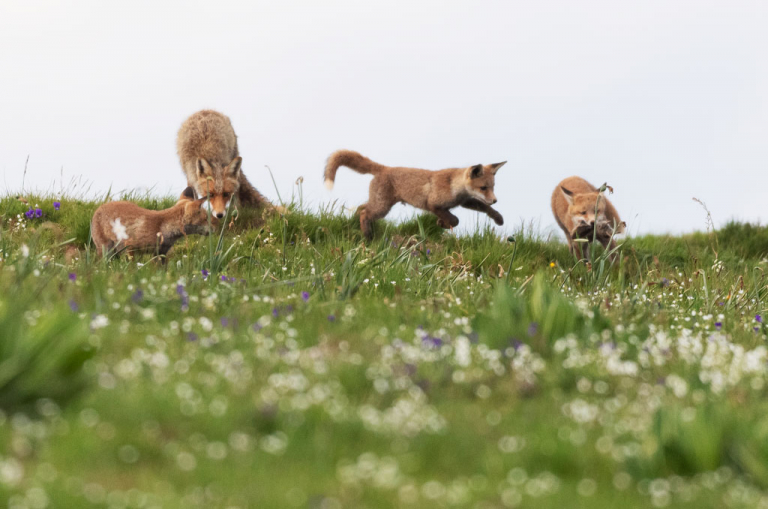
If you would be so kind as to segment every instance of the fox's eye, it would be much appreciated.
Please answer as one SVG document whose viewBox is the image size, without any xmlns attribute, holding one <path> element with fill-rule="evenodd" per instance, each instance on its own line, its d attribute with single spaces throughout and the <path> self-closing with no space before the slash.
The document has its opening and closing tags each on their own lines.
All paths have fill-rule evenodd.
<svg viewBox="0 0 768 509">
<path fill-rule="evenodd" d="M 480 188 L 483 192 L 484 191 L 488 189 L 488 187 L 486 186 L 484 186 Z"/>
<path fill-rule="evenodd" d="M 587 212 L 585 211 L 580 212 L 581 215 L 586 215 Z"/>
</svg>

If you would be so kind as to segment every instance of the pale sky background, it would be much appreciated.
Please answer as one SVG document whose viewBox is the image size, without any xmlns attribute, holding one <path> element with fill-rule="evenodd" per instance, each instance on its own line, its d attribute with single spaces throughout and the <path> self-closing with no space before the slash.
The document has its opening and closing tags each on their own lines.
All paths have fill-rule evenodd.
<svg viewBox="0 0 768 509">
<path fill-rule="evenodd" d="M 497 176 L 498 207 L 510 229 L 522 220 L 538 222 L 545 232 L 555 225 L 549 209 L 550 193 L 562 178 L 577 173 L 596 185 L 607 182 L 616 189 L 611 198 L 633 233 L 703 230 L 705 214 L 692 197 L 706 201 L 718 226 L 730 219 L 768 222 L 768 2 L 762 1 L 467 1 L 133 1 L 129 2 L 0 0 L 0 169 L 4 194 L 20 191 L 25 158 L 30 155 L 25 188 L 58 191 L 62 166 L 65 184 L 77 176 L 90 184 L 91 196 L 108 190 L 152 189 L 156 194 L 179 193 L 186 184 L 175 151 L 176 130 L 187 116 L 202 108 L 215 108 L 229 115 L 238 135 L 244 170 L 253 184 L 273 200 L 278 196 L 264 165 L 272 167 L 282 197 L 290 196 L 297 177 L 304 176 L 304 198 L 314 206 L 337 199 L 354 207 L 366 199 L 369 178 L 341 168 L 334 191 L 324 189 L 321 176 L 326 157 L 337 148 L 355 149 L 382 163 L 435 169 L 509 160 Z M 480 214 L 460 211 L 462 223 L 474 228 Z M 410 215 L 413 209 L 398 205 L 391 217 Z"/>
</svg>

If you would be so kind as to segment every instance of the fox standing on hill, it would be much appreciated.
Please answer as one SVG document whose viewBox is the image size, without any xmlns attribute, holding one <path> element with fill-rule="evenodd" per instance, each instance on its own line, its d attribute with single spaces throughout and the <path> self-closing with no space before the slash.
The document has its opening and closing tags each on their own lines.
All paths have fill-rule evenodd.
<svg viewBox="0 0 768 509">
<path fill-rule="evenodd" d="M 201 208 L 206 199 L 195 199 L 193 189 L 187 186 L 176 205 L 160 211 L 145 209 L 132 202 L 124 201 L 115 201 L 102 204 L 94 213 L 91 224 L 91 235 L 98 253 L 126 249 L 130 251 L 149 251 L 159 255 L 166 255 L 175 242 L 183 236 L 191 234 L 209 234 L 210 230 L 207 211 Z"/>
<path fill-rule="evenodd" d="M 552 211 L 558 224 L 565 233 L 571 251 L 576 257 L 580 254 L 583 258 L 588 259 L 589 251 L 587 242 L 582 243 L 581 253 L 578 253 L 576 238 L 586 239 L 589 243 L 595 238 L 606 248 L 614 249 L 615 245 L 612 235 L 624 232 L 625 226 L 611 202 L 591 184 L 580 177 L 574 176 L 565 179 L 558 184 L 553 192 L 551 200 Z"/>
<path fill-rule="evenodd" d="M 455 168 L 436 171 L 403 167 L 390 167 L 379 164 L 356 152 L 347 150 L 339 150 L 329 157 L 324 174 L 326 187 L 332 189 L 338 167 L 345 166 L 359 173 L 375 175 L 369 187 L 369 201 L 359 207 L 361 229 L 366 238 L 372 238 L 372 222 L 385 216 L 397 202 L 402 202 L 435 214 L 441 227 L 450 228 L 457 226 L 460 221 L 449 210 L 458 206 L 486 213 L 499 225 L 503 225 L 503 218 L 491 205 L 497 202 L 494 192 L 495 174 L 506 162 L 487 165 L 476 165 L 464 168 Z"/>
<path fill-rule="evenodd" d="M 229 118 L 221 113 L 211 110 L 202 110 L 192 115 L 182 124 L 177 137 L 177 150 L 183 170 L 187 178 L 188 185 L 194 188 L 198 197 L 210 197 L 210 204 L 214 217 L 223 218 L 231 198 L 237 194 L 241 204 L 254 207 L 271 206 L 270 202 L 253 187 L 242 172 L 241 167 L 242 159 L 239 155 L 236 135 Z"/>
</svg>

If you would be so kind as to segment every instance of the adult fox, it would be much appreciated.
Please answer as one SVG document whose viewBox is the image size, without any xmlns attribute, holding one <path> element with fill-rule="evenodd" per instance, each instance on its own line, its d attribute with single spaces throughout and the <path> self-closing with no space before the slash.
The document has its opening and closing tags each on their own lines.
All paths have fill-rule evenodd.
<svg viewBox="0 0 768 509">
<path fill-rule="evenodd" d="M 556 186 L 552 194 L 551 203 L 553 214 L 558 224 L 565 233 L 571 251 L 574 255 L 589 259 L 587 242 L 591 242 L 594 238 L 606 248 L 612 249 L 616 246 L 612 235 L 624 232 L 626 224 L 622 222 L 617 211 L 610 201 L 591 184 L 579 176 L 573 176 L 565 179 Z M 578 238 L 588 240 L 582 244 L 580 254 L 574 239 Z"/>
<path fill-rule="evenodd" d="M 332 153 L 327 162 L 324 175 L 326 187 L 332 189 L 338 168 L 344 166 L 359 173 L 375 175 L 369 186 L 369 201 L 359 207 L 361 229 L 366 238 L 372 238 L 372 222 L 385 216 L 397 202 L 402 202 L 435 214 L 441 227 L 450 228 L 457 226 L 460 221 L 449 210 L 458 206 L 486 213 L 499 225 L 503 225 L 503 218 L 491 205 L 497 202 L 494 192 L 495 174 L 507 161 L 486 166 L 480 164 L 463 168 L 454 168 L 435 171 L 403 167 L 388 167 L 375 162 L 357 152 L 346 150 L 340 150 Z"/>
<path fill-rule="evenodd" d="M 241 170 L 242 159 L 239 155 L 236 135 L 229 118 L 221 113 L 211 110 L 203 110 L 193 114 L 183 122 L 177 136 L 177 150 L 183 170 L 187 178 L 188 186 L 192 186 L 199 198 L 209 197 L 212 214 L 218 218 L 224 217 L 228 205 L 233 196 L 238 195 L 239 201 L 242 205 L 255 207 L 272 206 L 270 202 L 252 186 Z"/>
</svg>

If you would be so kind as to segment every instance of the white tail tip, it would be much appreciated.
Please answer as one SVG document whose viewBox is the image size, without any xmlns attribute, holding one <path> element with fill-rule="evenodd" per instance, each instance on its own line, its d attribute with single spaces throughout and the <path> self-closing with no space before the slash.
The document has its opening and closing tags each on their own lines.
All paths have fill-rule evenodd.
<svg viewBox="0 0 768 509">
<path fill-rule="evenodd" d="M 334 185 L 334 181 L 329 179 L 325 179 L 324 183 L 325 187 L 329 190 L 333 189 Z"/>
</svg>

